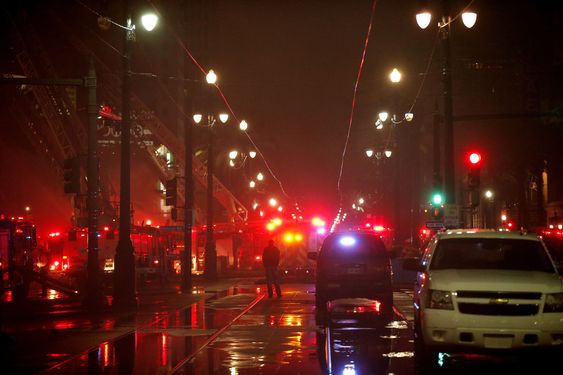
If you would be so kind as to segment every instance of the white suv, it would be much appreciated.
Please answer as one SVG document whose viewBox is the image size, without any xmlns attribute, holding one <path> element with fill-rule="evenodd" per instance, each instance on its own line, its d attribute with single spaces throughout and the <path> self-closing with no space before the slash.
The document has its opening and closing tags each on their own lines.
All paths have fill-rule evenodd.
<svg viewBox="0 0 563 375">
<path fill-rule="evenodd" d="M 461 229 L 445 231 L 437 234 L 425 249 L 421 259 L 406 259 L 403 265 L 405 269 L 418 271 L 414 289 L 414 311 L 415 357 L 419 365 L 433 367 L 439 362 L 439 352 L 454 353 L 493 352 L 507 353 L 515 350 L 542 349 L 551 348 L 563 354 L 563 281 L 542 241 L 537 236 L 503 231 Z"/>
</svg>

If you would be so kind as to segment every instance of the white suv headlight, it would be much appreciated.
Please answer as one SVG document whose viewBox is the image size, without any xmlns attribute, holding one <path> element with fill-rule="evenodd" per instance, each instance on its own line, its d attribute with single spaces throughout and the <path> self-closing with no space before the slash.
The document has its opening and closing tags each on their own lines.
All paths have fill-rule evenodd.
<svg viewBox="0 0 563 375">
<path fill-rule="evenodd" d="M 452 310 L 454 309 L 452 299 L 452 294 L 450 291 L 434 290 L 430 289 L 429 292 L 428 308 L 437 309 Z"/>
<path fill-rule="evenodd" d="M 552 294 L 546 294 L 546 298 L 544 307 L 543 311 L 544 313 L 557 312 L 563 312 L 563 293 L 554 293 Z"/>
</svg>

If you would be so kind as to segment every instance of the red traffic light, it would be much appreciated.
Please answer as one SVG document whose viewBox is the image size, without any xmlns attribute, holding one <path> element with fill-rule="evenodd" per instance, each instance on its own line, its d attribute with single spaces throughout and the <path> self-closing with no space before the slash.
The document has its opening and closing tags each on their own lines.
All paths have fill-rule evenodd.
<svg viewBox="0 0 563 375">
<path fill-rule="evenodd" d="M 477 152 L 471 152 L 468 157 L 469 163 L 474 166 L 479 165 L 482 159 L 482 158 L 481 154 Z"/>
</svg>

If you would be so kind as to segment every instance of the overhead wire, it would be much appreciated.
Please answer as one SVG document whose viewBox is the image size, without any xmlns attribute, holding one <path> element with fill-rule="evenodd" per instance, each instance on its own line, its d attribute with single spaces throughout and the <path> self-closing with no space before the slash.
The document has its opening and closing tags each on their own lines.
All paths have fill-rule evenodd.
<svg viewBox="0 0 563 375">
<path fill-rule="evenodd" d="M 343 173 L 345 160 L 351 132 L 354 116 L 356 104 L 356 99 L 359 83 L 363 69 L 364 64 L 372 28 L 373 20 L 377 3 L 377 0 L 373 0 L 370 17 L 368 25 L 368 29 L 365 37 L 364 46 L 353 91 L 351 107 L 348 124 L 347 133 L 341 158 L 340 168 L 337 183 L 337 190 L 339 197 L 339 205 L 341 208 L 343 197 L 341 188 L 341 184 Z"/>
<path fill-rule="evenodd" d="M 339 195 L 339 210 L 343 210 L 341 183 L 347 147 L 349 141 L 355 107 L 355 101 L 360 78 L 365 60 L 366 52 L 372 27 L 374 13 L 377 0 L 374 0 L 372 7 L 372 11 L 364 44 L 364 48 L 354 88 L 352 103 L 352 106 L 349 119 L 347 136 L 342 156 L 338 180 L 337 187 Z M 437 31 L 426 68 L 423 74 L 423 77 L 416 94 L 407 112 L 412 113 L 420 96 L 433 61 L 440 34 L 440 30 Z M 387 139 L 385 143 L 385 147 L 389 147 L 392 137 L 391 132 L 389 132 Z M 454 19 L 458 18 L 464 10 L 468 8 L 474 0 L 472 0 Z M 396 122 L 394 125 L 400 124 L 404 119 Z"/>
<path fill-rule="evenodd" d="M 248 132 L 244 130 L 244 133 L 247 138 L 255 148 L 257 152 L 260 156 L 267 170 L 277 183 L 281 191 L 287 199 L 292 199 L 286 192 L 280 179 L 276 175 L 270 166 L 260 148 L 256 144 Z M 197 67 L 204 77 L 208 72 L 204 69 L 179 36 L 170 26 L 168 29 L 175 39 L 177 43 L 186 53 L 190 59 Z M 213 85 L 218 91 L 220 97 L 237 123 L 239 123 L 238 117 L 229 102 L 226 96 L 218 84 L 217 83 Z M 161 15 L 156 6 L 149 0 L 149 3 L 155 12 L 161 17 Z"/>
<path fill-rule="evenodd" d="M 248 140 L 256 150 L 257 153 L 261 158 L 267 170 L 277 183 L 283 195 L 288 199 L 292 199 L 284 188 L 282 183 L 270 166 L 262 151 L 246 130 L 244 134 Z M 193 64 L 197 67 L 201 74 L 205 77 L 207 72 L 198 61 L 173 28 L 167 27 L 169 31 L 174 38 L 177 44 L 181 47 Z M 220 97 L 237 123 L 239 122 L 238 117 L 234 111 L 226 96 L 218 84 L 214 84 Z M 79 4 L 92 13 L 99 17 L 103 17 L 111 23 L 126 30 L 131 30 L 131 28 L 124 26 L 109 19 L 79 0 L 74 0 Z M 164 90 L 168 97 L 186 119 L 190 118 L 182 109 L 179 103 L 175 101 L 170 93 L 159 79 L 159 83 Z M 123 57 L 122 53 L 108 42 L 102 38 L 100 38 L 104 44 Z M 157 15 L 162 19 L 162 15 L 156 6 L 149 0 L 149 3 Z M 149 72 L 143 75 L 150 75 Z"/>
</svg>

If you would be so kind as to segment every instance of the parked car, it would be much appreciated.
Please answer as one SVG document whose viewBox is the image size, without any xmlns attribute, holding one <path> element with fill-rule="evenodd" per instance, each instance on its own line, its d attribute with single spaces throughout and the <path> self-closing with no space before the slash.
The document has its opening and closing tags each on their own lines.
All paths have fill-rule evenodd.
<svg viewBox="0 0 563 375">
<path fill-rule="evenodd" d="M 392 311 L 393 301 L 392 276 L 390 255 L 381 239 L 377 234 L 372 232 L 351 231 L 334 233 L 326 237 L 318 253 L 309 253 L 317 260 L 316 269 L 316 307 L 322 310 L 326 309 L 327 302 L 337 299 L 346 298 L 366 298 L 379 301 L 381 311 Z"/>
<path fill-rule="evenodd" d="M 440 353 L 513 353 L 521 349 L 530 353 L 553 349 L 563 354 L 563 282 L 542 240 L 537 236 L 513 232 L 486 230 L 448 230 L 435 236 L 425 249 L 421 259 L 406 259 L 403 265 L 406 269 L 418 271 L 414 289 L 414 314 L 415 358 L 417 363 L 424 368 L 431 368 L 437 365 Z"/>
</svg>

